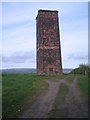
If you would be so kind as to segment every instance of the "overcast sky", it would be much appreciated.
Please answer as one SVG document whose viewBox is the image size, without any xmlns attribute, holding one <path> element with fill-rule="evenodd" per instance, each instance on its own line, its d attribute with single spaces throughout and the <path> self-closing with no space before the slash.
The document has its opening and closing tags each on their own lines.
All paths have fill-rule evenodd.
<svg viewBox="0 0 90 120">
<path fill-rule="evenodd" d="M 41 3 L 43 2 L 33 3 L 28 2 L 20 3 L 11 2 L 9 3 L 2 3 L 2 47 L 3 53 L 0 52 L 0 54 L 2 54 L 2 63 L 3 61 L 2 67 L 5 68 L 36 68 L 36 17 L 39 9 L 58 10 L 59 12 L 58 14 L 59 18 L 60 38 L 61 45 L 62 61 L 62 67 L 65 68 L 75 68 L 79 66 L 79 64 L 83 63 L 87 64 L 88 62 L 88 3 Z"/>
</svg>

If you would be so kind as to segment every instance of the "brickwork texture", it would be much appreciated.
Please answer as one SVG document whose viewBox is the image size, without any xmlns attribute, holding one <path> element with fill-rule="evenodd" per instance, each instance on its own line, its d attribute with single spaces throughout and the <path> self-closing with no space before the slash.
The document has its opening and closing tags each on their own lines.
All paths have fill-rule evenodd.
<svg viewBox="0 0 90 120">
<path fill-rule="evenodd" d="M 62 74 L 62 69 L 61 52 L 60 41 L 59 26 L 58 15 L 58 11 L 44 10 L 38 10 L 38 14 L 36 18 L 36 28 L 37 44 L 37 74 Z"/>
</svg>

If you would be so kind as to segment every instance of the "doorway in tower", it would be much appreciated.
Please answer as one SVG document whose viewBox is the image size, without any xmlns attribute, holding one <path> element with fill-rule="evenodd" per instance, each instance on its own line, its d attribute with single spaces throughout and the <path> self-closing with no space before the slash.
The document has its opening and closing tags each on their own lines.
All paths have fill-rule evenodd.
<svg viewBox="0 0 90 120">
<path fill-rule="evenodd" d="M 53 68 L 49 68 L 49 73 L 52 74 L 53 74 Z"/>
</svg>

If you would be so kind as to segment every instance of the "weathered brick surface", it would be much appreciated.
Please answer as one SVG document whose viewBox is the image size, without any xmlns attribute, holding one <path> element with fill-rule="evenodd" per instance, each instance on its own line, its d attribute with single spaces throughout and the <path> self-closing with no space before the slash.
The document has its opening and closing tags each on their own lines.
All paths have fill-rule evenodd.
<svg viewBox="0 0 90 120">
<path fill-rule="evenodd" d="M 62 73 L 62 69 L 61 54 L 60 41 L 59 30 L 58 15 L 58 11 L 53 11 L 43 10 L 39 10 L 38 13 L 36 20 L 37 34 L 37 73 L 40 74 L 60 74 Z"/>
</svg>

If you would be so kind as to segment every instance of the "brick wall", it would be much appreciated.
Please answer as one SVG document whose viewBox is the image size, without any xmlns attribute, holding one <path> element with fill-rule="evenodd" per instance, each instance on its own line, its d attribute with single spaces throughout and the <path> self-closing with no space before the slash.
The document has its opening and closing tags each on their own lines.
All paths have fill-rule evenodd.
<svg viewBox="0 0 90 120">
<path fill-rule="evenodd" d="M 58 15 L 58 11 L 41 10 L 39 10 L 38 13 L 36 20 L 36 24 L 37 30 L 36 35 L 37 33 L 37 73 L 40 74 L 61 74 L 62 72 L 62 67 L 61 56 L 60 39 L 59 30 Z"/>
</svg>

